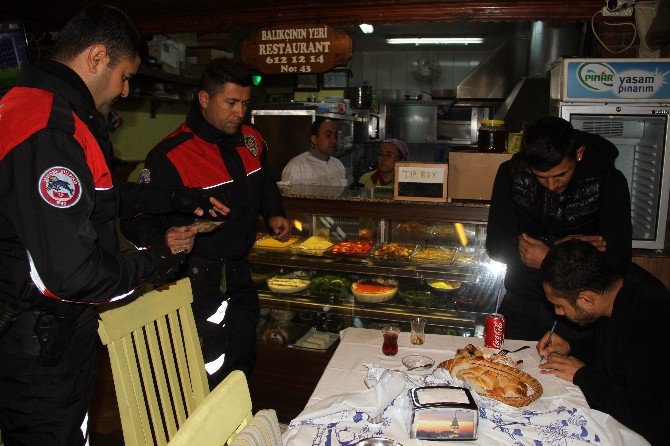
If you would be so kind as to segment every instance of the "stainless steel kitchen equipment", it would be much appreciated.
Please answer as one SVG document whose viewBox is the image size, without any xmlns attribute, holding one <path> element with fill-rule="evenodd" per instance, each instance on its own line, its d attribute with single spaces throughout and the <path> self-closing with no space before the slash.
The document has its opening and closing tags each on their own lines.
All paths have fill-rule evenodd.
<svg viewBox="0 0 670 446">
<path fill-rule="evenodd" d="M 552 113 L 570 121 L 576 129 L 598 134 L 612 142 L 620 151 L 614 165 L 626 176 L 630 189 L 634 248 L 664 249 L 665 234 L 670 193 L 670 82 L 670 61 L 666 59 L 562 59 L 551 72 L 551 91 Z"/>
<path fill-rule="evenodd" d="M 349 99 L 351 108 L 365 110 L 369 110 L 372 102 L 372 86 L 366 85 L 355 87 L 349 87 L 345 89 L 344 93 L 344 97 Z"/>
</svg>

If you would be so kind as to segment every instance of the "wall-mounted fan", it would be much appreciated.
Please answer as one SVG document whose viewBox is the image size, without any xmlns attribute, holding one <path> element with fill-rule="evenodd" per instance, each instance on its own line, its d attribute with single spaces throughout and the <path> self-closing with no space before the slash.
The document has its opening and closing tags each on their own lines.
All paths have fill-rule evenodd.
<svg viewBox="0 0 670 446">
<path fill-rule="evenodd" d="M 432 59 L 426 58 L 419 58 L 410 65 L 410 73 L 414 79 L 421 83 L 429 83 L 431 84 L 441 77 L 442 70 L 438 62 Z"/>
</svg>

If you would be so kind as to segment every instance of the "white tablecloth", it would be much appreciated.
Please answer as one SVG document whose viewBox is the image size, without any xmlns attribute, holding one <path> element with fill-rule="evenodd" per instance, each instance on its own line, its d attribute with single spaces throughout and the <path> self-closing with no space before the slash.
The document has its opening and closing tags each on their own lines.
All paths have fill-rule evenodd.
<svg viewBox="0 0 670 446">
<path fill-rule="evenodd" d="M 359 440 L 373 436 L 383 436 L 395 439 L 405 446 L 452 444 L 454 442 L 418 441 L 409 439 L 406 392 L 402 393 L 384 413 L 380 423 L 369 423 L 366 415 L 354 410 L 344 410 L 325 416 L 312 417 L 314 404 L 325 400 L 321 404 L 332 401 L 332 397 L 350 392 L 370 392 L 364 382 L 369 364 L 373 363 L 387 369 L 406 370 L 401 362 L 404 355 L 421 354 L 431 357 L 437 364 L 454 356 L 456 350 L 470 343 L 482 347 L 483 339 L 428 334 L 423 346 L 414 346 L 409 341 L 409 333 L 401 333 L 398 340 L 399 350 L 397 356 L 387 357 L 381 351 L 382 337 L 380 331 L 348 327 L 340 333 L 340 343 L 312 395 L 303 413 L 293 420 L 284 436 L 285 445 L 339 446 L 355 445 Z M 465 445 L 543 445 L 558 446 L 595 444 L 613 446 L 648 445 L 644 439 L 606 414 L 589 408 L 579 388 L 552 375 L 541 375 L 538 368 L 539 358 L 532 342 L 509 340 L 504 347 L 511 350 L 526 344 L 533 346 L 512 356 L 523 361 L 520 368 L 536 378 L 543 386 L 543 396 L 526 407 L 517 409 L 492 400 L 475 397 L 479 407 L 480 422 L 477 441 L 458 442 Z M 442 379 L 449 374 L 427 372 L 408 373 L 419 384 L 443 384 Z"/>
</svg>

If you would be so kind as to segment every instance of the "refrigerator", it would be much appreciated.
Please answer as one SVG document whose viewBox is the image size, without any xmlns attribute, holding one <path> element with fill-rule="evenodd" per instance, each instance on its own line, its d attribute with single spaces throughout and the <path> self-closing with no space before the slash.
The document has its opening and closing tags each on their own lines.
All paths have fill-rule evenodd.
<svg viewBox="0 0 670 446">
<path fill-rule="evenodd" d="M 631 218 L 633 230 L 633 248 L 664 249 L 670 187 L 670 59 L 601 59 L 563 58 L 558 61 L 551 71 L 551 114 L 569 120 L 576 129 L 598 134 L 612 142 L 620 151 L 614 165 L 626 176 L 631 198 Z"/>
</svg>

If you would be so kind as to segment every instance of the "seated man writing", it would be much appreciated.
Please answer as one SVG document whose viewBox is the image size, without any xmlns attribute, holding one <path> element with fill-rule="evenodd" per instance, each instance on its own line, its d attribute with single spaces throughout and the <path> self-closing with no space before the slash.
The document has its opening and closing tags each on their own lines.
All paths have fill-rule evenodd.
<svg viewBox="0 0 670 446">
<path fill-rule="evenodd" d="M 653 445 L 667 444 L 670 433 L 670 426 L 667 422 L 667 405 L 670 400 L 670 382 L 665 374 L 670 368 L 670 357 L 667 353 L 667 316 L 670 312 L 670 292 L 663 284 L 637 265 L 630 263 L 623 275 L 617 274 L 596 247 L 584 241 L 573 240 L 558 244 L 549 251 L 540 267 L 540 277 L 547 298 L 554 308 L 556 314 L 583 326 L 594 325 L 593 337 L 569 342 L 555 334 L 549 341 L 549 333 L 545 334 L 537 344 L 537 351 L 547 361 L 539 366 L 542 371 L 572 382 L 582 390 L 590 407 L 608 413 L 620 422 L 643 436 Z"/>
</svg>

